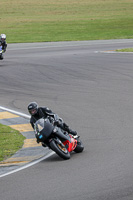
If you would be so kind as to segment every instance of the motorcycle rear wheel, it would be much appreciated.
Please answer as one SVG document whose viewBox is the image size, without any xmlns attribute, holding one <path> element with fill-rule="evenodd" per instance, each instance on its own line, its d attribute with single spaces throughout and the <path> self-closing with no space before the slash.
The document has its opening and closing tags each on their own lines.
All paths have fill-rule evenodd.
<svg viewBox="0 0 133 200">
<path fill-rule="evenodd" d="M 50 146 L 52 150 L 56 152 L 57 156 L 58 155 L 65 160 L 70 159 L 70 154 L 66 148 L 65 149 L 65 145 L 64 147 L 60 144 L 53 140 L 50 142 Z"/>
<path fill-rule="evenodd" d="M 81 140 L 78 140 L 76 148 L 73 150 L 77 153 L 79 153 L 83 151 L 84 149 L 84 147 Z"/>
</svg>

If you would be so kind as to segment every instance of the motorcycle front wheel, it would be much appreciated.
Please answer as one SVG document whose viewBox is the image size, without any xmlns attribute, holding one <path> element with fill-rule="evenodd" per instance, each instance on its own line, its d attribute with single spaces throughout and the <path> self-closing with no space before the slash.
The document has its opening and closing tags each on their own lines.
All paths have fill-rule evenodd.
<svg viewBox="0 0 133 200">
<path fill-rule="evenodd" d="M 3 56 L 4 55 L 0 54 L 0 60 L 3 60 Z"/>
<path fill-rule="evenodd" d="M 52 140 L 49 145 L 50 145 L 51 149 L 56 152 L 57 156 L 58 155 L 65 160 L 70 159 L 70 154 L 66 148 L 63 144 L 60 144 L 54 140 Z"/>
</svg>

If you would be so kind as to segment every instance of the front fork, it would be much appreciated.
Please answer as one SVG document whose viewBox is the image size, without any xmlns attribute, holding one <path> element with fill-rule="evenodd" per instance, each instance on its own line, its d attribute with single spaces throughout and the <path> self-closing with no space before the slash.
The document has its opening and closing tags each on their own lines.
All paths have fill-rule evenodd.
<svg viewBox="0 0 133 200">
<path fill-rule="evenodd" d="M 64 148 L 65 148 L 65 146 L 60 139 L 56 137 L 57 138 L 53 138 L 49 140 L 49 143 L 53 140 Z M 50 148 L 50 145 L 49 146 Z"/>
</svg>

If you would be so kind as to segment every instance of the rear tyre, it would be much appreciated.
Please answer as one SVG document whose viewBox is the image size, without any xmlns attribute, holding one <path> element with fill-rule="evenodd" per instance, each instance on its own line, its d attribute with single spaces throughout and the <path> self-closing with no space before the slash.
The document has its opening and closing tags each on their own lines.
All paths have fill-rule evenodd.
<svg viewBox="0 0 133 200">
<path fill-rule="evenodd" d="M 73 150 L 77 153 L 79 153 L 83 151 L 84 149 L 84 147 L 81 140 L 78 139 L 77 141 L 77 145 L 75 149 Z"/>
<path fill-rule="evenodd" d="M 53 140 L 52 140 L 49 145 L 50 145 L 51 149 L 56 152 L 57 156 L 58 155 L 65 160 L 70 159 L 70 154 L 66 148 L 62 143 L 62 145 Z"/>
</svg>

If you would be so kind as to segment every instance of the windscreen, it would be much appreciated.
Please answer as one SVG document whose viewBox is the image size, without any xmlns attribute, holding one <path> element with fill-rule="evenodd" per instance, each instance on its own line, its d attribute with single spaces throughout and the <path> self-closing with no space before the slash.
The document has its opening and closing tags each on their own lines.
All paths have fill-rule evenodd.
<svg viewBox="0 0 133 200">
<path fill-rule="evenodd" d="M 44 127 L 44 119 L 42 118 L 37 121 L 36 122 L 34 126 L 34 129 L 38 132 L 40 132 Z"/>
</svg>

